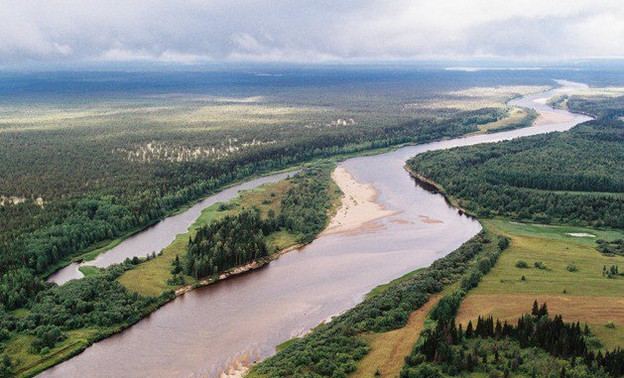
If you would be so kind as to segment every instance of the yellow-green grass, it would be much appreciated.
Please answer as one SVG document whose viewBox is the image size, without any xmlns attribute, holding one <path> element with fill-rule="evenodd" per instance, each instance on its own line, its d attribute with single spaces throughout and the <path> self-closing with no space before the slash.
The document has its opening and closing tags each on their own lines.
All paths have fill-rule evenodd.
<svg viewBox="0 0 624 378">
<path fill-rule="evenodd" d="M 360 336 L 370 347 L 369 353 L 365 355 L 363 359 L 358 362 L 357 369 L 349 376 L 356 377 L 374 377 L 377 371 L 384 377 L 398 377 L 401 370 L 405 362 L 405 357 L 409 355 L 424 326 L 425 319 L 428 313 L 435 304 L 442 298 L 443 294 L 436 294 L 431 297 L 425 305 L 413 312 L 410 316 L 406 325 L 402 328 L 382 333 L 374 333 L 364 334 Z"/>
<path fill-rule="evenodd" d="M 514 321 L 523 314 L 530 311 L 533 301 L 546 302 L 551 314 L 562 314 L 566 321 L 586 322 L 607 348 L 624 346 L 624 276 L 610 279 L 602 275 L 603 266 L 619 265 L 624 268 L 624 257 L 605 257 L 595 249 L 597 238 L 610 240 L 624 237 L 624 232 L 599 230 L 576 227 L 523 224 L 501 220 L 484 220 L 484 227 L 493 232 L 509 236 L 512 241 L 510 247 L 504 251 L 496 265 L 482 280 L 478 287 L 472 290 L 464 300 L 458 313 L 458 322 L 465 323 L 478 317 L 491 315 L 498 318 Z M 596 238 L 570 236 L 566 233 L 584 233 L 596 235 Z M 517 261 L 526 261 L 528 268 L 516 268 Z M 539 261 L 548 269 L 536 269 L 533 264 Z M 604 327 L 610 320 L 616 324 L 615 330 Z M 566 268 L 572 263 L 579 271 L 571 272 Z"/>
<path fill-rule="evenodd" d="M 47 353 L 43 355 L 30 353 L 30 344 L 34 340 L 34 336 L 19 334 L 21 335 L 14 335 L 7 343 L 4 352 L 11 357 L 15 367 L 15 372 L 17 376 L 33 376 L 46 369 L 56 364 L 81 351 L 89 345 L 89 339 L 92 339 L 97 330 L 88 328 L 63 332 L 68 337 L 58 344 Z"/>
<path fill-rule="evenodd" d="M 267 248 L 269 253 L 273 253 L 283 249 L 297 244 L 296 235 L 284 230 L 273 233 L 267 236 L 266 240 Z"/>
<path fill-rule="evenodd" d="M 79 270 L 85 277 L 93 275 L 96 275 L 100 273 L 100 269 L 98 267 L 92 266 L 83 266 L 79 267 Z"/>
<path fill-rule="evenodd" d="M 260 210 L 262 216 L 266 217 L 269 210 L 273 210 L 277 216 L 280 210 L 281 199 L 290 187 L 291 183 L 288 179 L 279 182 L 266 184 L 258 188 L 241 192 L 239 196 L 227 203 L 225 207 L 220 203 L 215 204 L 203 210 L 197 220 L 192 224 L 187 233 L 177 235 L 173 242 L 162 251 L 162 255 L 138 265 L 135 269 L 126 272 L 118 280 L 128 289 L 147 296 L 157 296 L 167 291 L 176 289 L 179 285 L 171 285 L 168 281 L 171 277 L 172 263 L 178 255 L 182 259 L 186 254 L 189 237 L 193 237 L 197 229 L 213 221 L 228 215 L 234 215 L 245 209 L 256 207 Z M 267 243 L 270 253 L 296 244 L 296 236 L 283 230 L 268 236 Z M 185 277 L 188 284 L 194 280 L 190 277 Z"/>
<path fill-rule="evenodd" d="M 536 113 L 530 110 L 518 107 L 512 107 L 508 112 L 508 116 L 499 120 L 478 126 L 479 132 L 487 132 L 495 130 L 507 128 L 516 125 L 523 123 L 528 120 L 536 119 Z"/>
</svg>

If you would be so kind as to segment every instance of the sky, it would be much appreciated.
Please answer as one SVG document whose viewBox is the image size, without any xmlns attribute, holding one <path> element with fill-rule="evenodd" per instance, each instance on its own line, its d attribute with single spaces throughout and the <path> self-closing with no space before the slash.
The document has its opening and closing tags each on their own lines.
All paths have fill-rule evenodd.
<svg viewBox="0 0 624 378">
<path fill-rule="evenodd" d="M 584 58 L 624 58 L 624 2 L 618 0 L 272 0 L 0 0 L 0 65 L 129 62 L 156 62 L 190 64 L 217 62 L 344 62 L 437 59 L 467 59 L 548 60 Z"/>
</svg>

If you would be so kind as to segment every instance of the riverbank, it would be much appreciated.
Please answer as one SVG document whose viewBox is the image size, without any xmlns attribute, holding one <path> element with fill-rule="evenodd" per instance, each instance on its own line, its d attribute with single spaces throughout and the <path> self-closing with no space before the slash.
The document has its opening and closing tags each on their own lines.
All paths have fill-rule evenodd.
<svg viewBox="0 0 624 378">
<path fill-rule="evenodd" d="M 224 272 L 215 277 L 201 279 L 191 284 L 185 285 L 176 289 L 175 291 L 176 297 L 183 295 L 188 292 L 197 288 L 203 287 L 208 285 L 231 277 L 249 272 L 260 268 L 283 255 L 294 250 L 301 248 L 309 243 L 299 243 L 292 245 L 275 252 L 268 256 L 260 259 L 255 260 L 245 265 L 235 267 Z"/>
<path fill-rule="evenodd" d="M 371 184 L 363 184 L 357 181 L 349 171 L 342 167 L 337 167 L 332 174 L 332 179 L 338 186 L 343 193 L 341 200 L 341 206 L 331 220 L 328 226 L 320 235 L 326 235 L 338 233 L 343 233 L 356 234 L 360 232 L 365 232 L 370 229 L 375 227 L 374 222 L 383 218 L 401 213 L 401 211 L 396 211 L 388 209 L 377 201 L 379 194 L 376 188 Z"/>
<path fill-rule="evenodd" d="M 380 266 L 375 260 L 369 260 L 376 257 L 372 255 L 365 260 L 363 259 L 358 259 L 358 261 L 351 261 L 350 260 L 348 264 L 344 263 L 336 264 L 335 248 L 324 246 L 322 244 L 317 248 L 310 248 L 314 253 L 310 252 L 306 254 L 307 253 L 301 253 L 302 256 L 316 254 L 318 258 L 323 258 L 327 259 L 331 254 L 332 261 L 332 265 L 323 267 L 330 272 L 334 270 L 332 267 L 350 266 L 350 269 L 354 269 L 354 265 L 358 270 L 362 270 L 360 265 L 365 264 L 365 265 L 361 267 L 369 266 Z M 362 281 L 356 282 L 348 282 L 348 279 L 343 282 L 343 286 L 350 285 L 354 288 L 349 290 L 353 290 L 358 291 L 358 288 L 364 286 L 371 287 L 369 281 L 375 284 L 379 282 L 377 277 L 380 273 L 380 269 L 376 269 L 375 274 L 368 273 L 365 275 L 367 278 L 362 277 Z M 266 274 L 259 273 L 258 275 L 254 275 L 254 282 L 253 286 L 256 287 L 271 288 L 272 286 L 266 284 L 271 284 L 271 282 L 265 282 L 267 277 L 273 276 L 277 273 L 279 277 L 282 277 L 281 271 L 278 269 L 274 269 L 270 269 L 271 274 L 269 274 L 265 271 Z M 210 313 L 210 309 L 213 308 L 220 313 L 228 310 L 219 305 L 216 301 L 209 300 L 208 303 L 212 304 L 206 304 L 207 308 L 202 309 L 202 316 L 207 316 L 206 314 Z M 145 336 L 143 331 L 141 327 L 137 327 L 139 328 L 132 331 L 133 332 L 126 333 L 125 337 L 115 338 L 117 341 L 111 341 L 106 344 L 110 346 L 110 344 L 116 344 L 122 339 L 134 338 L 137 334 L 141 334 Z M 302 262 L 306 266 L 306 270 L 300 270 L 294 269 L 290 265 L 288 270 L 294 274 L 300 277 L 306 277 L 307 272 L 311 271 L 310 267 L 314 266 L 314 264 L 308 263 L 307 264 Z M 243 287 L 248 290 L 255 290 L 246 286 L 246 282 L 251 280 L 243 278 L 241 279 L 233 280 L 232 286 L 239 288 L 237 291 L 242 293 L 245 292 L 241 287 Z M 92 361 L 94 356 L 94 352 L 90 353 L 88 357 L 81 357 L 78 362 L 72 363 L 71 366 L 84 366 L 82 362 L 88 361 Z M 412 181 L 408 179 L 404 188 L 398 189 L 403 193 L 411 193 L 410 190 L 412 190 L 414 186 Z M 237 303 L 245 303 L 246 306 L 250 306 L 255 308 L 262 309 L 263 303 L 256 303 L 245 301 L 240 301 Z M 271 298 L 273 301 L 276 297 L 274 292 L 267 292 L 267 290 L 263 290 L 264 294 L 262 296 L 265 300 L 262 302 L 266 302 L 266 298 Z M 168 311 L 167 309 L 161 311 L 170 312 L 182 306 L 180 301 L 176 301 L 179 305 L 173 305 L 167 306 Z M 336 311 L 329 307 L 323 308 L 323 312 L 328 311 L 328 313 L 336 313 L 342 311 L 342 307 Z M 189 298 L 185 298 L 184 302 L 187 307 L 193 302 L 193 300 L 196 296 L 194 295 Z M 232 302 L 236 302 L 236 297 L 232 291 L 228 297 L 228 301 Z M 163 318 L 155 315 L 150 319 L 148 324 L 144 327 L 150 327 L 149 324 L 154 324 L 155 320 L 152 318 Z M 315 271 L 313 277 L 316 279 L 323 276 L 321 271 Z M 283 289 L 283 282 L 288 282 L 287 280 L 281 279 L 275 279 L 274 282 L 280 282 L 279 286 Z M 230 351 L 225 351 L 221 350 L 222 356 L 235 355 L 236 351 L 232 354 L 229 355 Z M 142 365 L 150 364 L 152 366 L 159 366 L 159 364 L 153 361 L 155 363 L 150 363 L 147 361 L 143 361 Z M 233 323 L 235 318 L 237 317 L 233 314 L 228 313 L 227 317 L 229 317 Z M 254 340 L 265 340 L 265 334 L 261 335 L 262 339 L 257 337 L 259 336 L 257 334 Z M 220 290 L 230 290 L 224 286 L 226 285 L 216 285 L 220 287 L 219 291 Z M 371 240 L 367 240 L 366 243 L 367 247 L 375 243 Z M 285 338 L 281 338 L 284 336 L 276 335 L 276 340 L 282 339 L 283 340 L 289 336 L 287 334 Z M 269 319 L 263 319 L 269 323 L 264 325 L 268 327 L 272 324 Z M 452 227 L 452 223 L 445 219 L 445 223 L 450 225 L 446 227 Z M 217 319 L 219 315 L 217 314 L 212 314 L 211 318 Z M 159 354 L 153 351 L 147 353 L 155 356 Z M 192 323 L 186 322 L 185 327 L 191 326 L 192 329 Z M 396 172 L 407 179 L 407 177 L 404 173 Z M 342 298 L 340 303 L 346 303 L 344 302 L 349 299 Z M 398 171 L 405 172 L 401 170 L 400 171 L 400 167 L 393 167 Z M 321 287 L 317 281 L 314 285 L 316 287 Z M 303 309 L 301 314 L 297 310 L 297 314 L 301 315 L 305 314 Z M 386 246 L 386 243 L 380 242 L 380 246 Z M 345 296 L 351 297 L 351 293 L 346 293 Z M 332 273 L 327 275 L 330 276 L 335 277 L 336 275 Z M 187 309 L 184 313 L 194 312 Z M 302 326 L 305 327 L 310 327 L 307 323 Z M 249 334 L 251 330 L 247 329 L 245 332 Z M 318 301 L 313 303 L 320 308 L 320 305 L 317 305 Z M 282 326 L 287 328 L 291 325 L 283 325 Z M 387 148 L 386 151 L 394 149 L 395 148 Z M 396 272 L 392 273 L 396 278 Z M 273 342 L 272 337 L 269 342 L 269 343 Z M 243 344 L 249 341 L 241 341 Z M 107 348 L 106 346 L 102 346 L 99 348 Z M 297 290 L 299 288 L 292 288 L 293 290 Z M 320 248 L 323 251 L 316 251 Z M 294 260 L 289 258 L 289 262 Z M 240 322 L 239 322 L 236 324 L 245 324 Z M 159 345 L 157 341 L 154 345 Z M 266 352 L 264 352 L 263 356 L 266 356 Z M 180 361 L 180 365 L 184 359 L 184 358 Z M 317 324 L 317 321 L 314 321 L 314 324 Z M 182 330 L 178 330 L 177 332 L 182 332 Z M 369 150 L 367 154 L 371 154 Z M 470 231 L 466 231 L 467 235 Z M 306 250 L 310 250 L 309 246 Z M 294 327 L 302 327 L 298 325 Z M 383 272 L 382 272 L 382 274 L 388 274 Z M 420 212 L 423 209 L 419 209 Z M 296 255 L 300 255 L 298 252 Z M 357 277 L 357 274 L 353 275 Z M 387 277 L 393 277 L 391 275 Z M 328 293 L 326 290 L 324 293 Z M 202 298 L 206 300 L 208 298 Z M 293 302 L 290 299 L 289 302 Z M 205 300 L 203 303 L 207 303 Z M 277 316 L 277 314 L 273 314 L 273 315 Z M 301 316 L 299 319 L 303 319 Z M 169 353 L 173 353 L 170 350 Z M 63 372 L 63 369 L 59 370 Z M 216 350 L 214 353 L 217 354 Z M 323 253 L 326 251 L 328 253 Z M 202 294 L 197 294 L 198 296 Z M 358 262 L 361 260 L 361 263 Z M 256 276 L 258 277 L 256 280 Z M 448 237 L 447 242 L 448 244 Z"/>
<path fill-rule="evenodd" d="M 399 142 L 385 147 L 373 147 L 365 145 L 354 146 L 352 152 L 339 153 L 335 155 L 297 163 L 282 169 L 266 172 L 258 172 L 242 179 L 239 179 L 208 192 L 205 196 L 193 200 L 170 211 L 146 225 L 129 231 L 118 237 L 111 240 L 102 241 L 58 263 L 43 275 L 49 281 L 61 284 L 65 282 L 57 282 L 57 277 L 63 274 L 58 274 L 60 270 L 69 266 L 95 260 L 126 241 L 148 229 L 157 225 L 164 220 L 182 213 L 213 195 L 251 180 L 265 177 L 285 172 L 293 172 L 310 164 L 329 162 L 337 162 L 356 157 L 376 155 L 386 153 L 401 148 L 429 142 L 426 140 L 422 140 L 416 143 Z M 500 121 L 508 125 L 515 123 L 523 124 L 523 121 L 510 116 Z M 467 133 L 457 137 L 466 137 L 471 135 L 488 133 L 488 130 L 478 130 L 473 133 Z M 343 232 L 339 229 L 334 232 Z M 137 254 L 141 257 L 146 254 Z M 514 99 L 513 95 L 508 100 Z M 155 250 L 160 250 L 162 247 Z"/>
<path fill-rule="evenodd" d="M 447 203 L 456 208 L 463 214 L 469 215 L 474 217 L 475 215 L 468 210 L 459 205 L 458 200 L 448 194 L 444 188 L 440 184 L 429 178 L 419 173 L 414 171 L 406 164 L 404 167 L 409 174 L 419 185 L 433 193 L 441 194 L 445 199 Z"/>
</svg>

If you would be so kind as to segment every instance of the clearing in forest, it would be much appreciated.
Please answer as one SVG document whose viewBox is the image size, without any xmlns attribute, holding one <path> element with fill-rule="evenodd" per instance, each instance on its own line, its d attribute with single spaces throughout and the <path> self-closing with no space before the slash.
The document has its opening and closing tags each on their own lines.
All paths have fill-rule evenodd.
<svg viewBox="0 0 624 378">
<path fill-rule="evenodd" d="M 465 325 L 479 316 L 488 316 L 515 321 L 530 308 L 535 300 L 541 303 L 546 302 L 551 314 L 562 314 L 565 321 L 586 323 L 607 349 L 624 346 L 624 276 L 603 274 L 603 269 L 610 270 L 612 265 L 624 269 L 624 257 L 603 255 L 595 249 L 597 239 L 613 240 L 624 238 L 624 233 L 617 231 L 605 231 L 567 226 L 530 225 L 502 220 L 486 220 L 481 221 L 488 230 L 511 237 L 511 244 L 488 274 L 484 276 L 479 286 L 471 291 L 463 301 L 458 314 L 458 322 Z M 571 233 L 585 233 L 596 235 L 596 238 L 584 238 L 568 235 Z"/>
</svg>

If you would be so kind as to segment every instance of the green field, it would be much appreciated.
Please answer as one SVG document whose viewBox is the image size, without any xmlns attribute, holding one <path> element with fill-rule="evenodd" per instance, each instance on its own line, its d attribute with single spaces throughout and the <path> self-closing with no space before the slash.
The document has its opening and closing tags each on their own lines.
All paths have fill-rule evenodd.
<svg viewBox="0 0 624 378">
<path fill-rule="evenodd" d="M 458 316 L 458 321 L 464 323 L 479 316 L 491 315 L 502 319 L 515 320 L 529 309 L 534 300 L 547 303 L 552 314 L 562 314 L 566 321 L 585 321 L 608 349 L 624 345 L 624 277 L 608 278 L 602 274 L 604 267 L 615 265 L 624 267 L 624 257 L 606 257 L 597 251 L 595 240 L 600 238 L 610 240 L 624 238 L 624 231 L 607 231 L 576 227 L 522 224 L 505 220 L 483 220 L 484 226 L 493 232 L 505 235 L 512 239 L 511 246 L 504 252 L 495 266 L 483 279 L 479 286 L 471 291 L 462 304 Z M 584 233 L 596 235 L 596 238 L 571 236 L 567 233 Z M 528 268 L 520 268 L 515 265 L 520 261 L 527 262 Z M 608 322 L 614 322 L 615 329 L 605 327 Z M 535 268 L 536 262 L 542 262 L 543 269 Z M 576 266 L 576 271 L 569 271 L 568 266 Z"/>
</svg>

